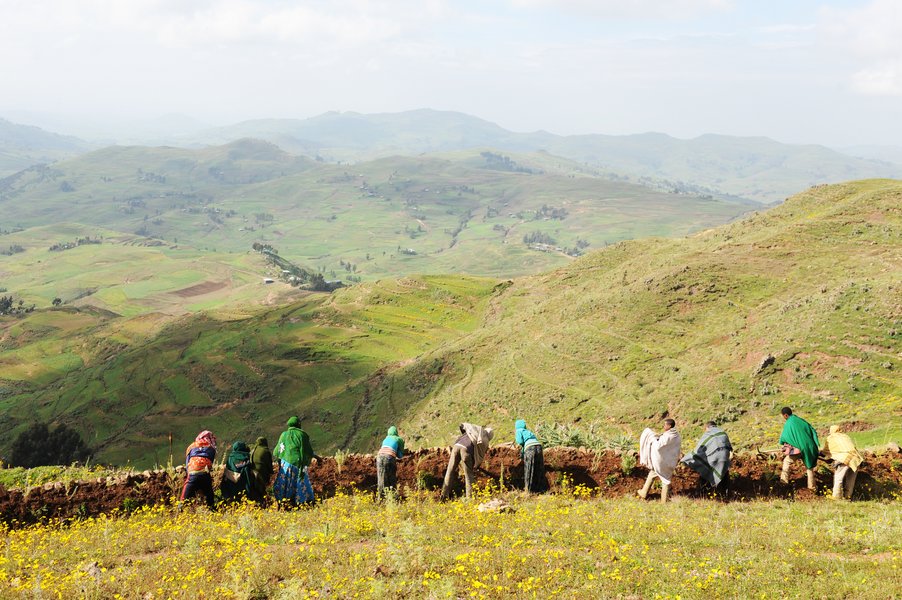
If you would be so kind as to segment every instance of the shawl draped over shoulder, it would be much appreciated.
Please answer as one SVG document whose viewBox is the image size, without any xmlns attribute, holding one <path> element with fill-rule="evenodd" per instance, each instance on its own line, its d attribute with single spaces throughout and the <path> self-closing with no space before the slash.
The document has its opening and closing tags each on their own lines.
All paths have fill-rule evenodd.
<svg viewBox="0 0 902 600">
<path fill-rule="evenodd" d="M 732 446 L 728 436 L 721 428 L 713 427 L 704 432 L 693 452 L 685 455 L 681 461 L 695 471 L 713 487 L 717 486 L 726 475 L 730 466 L 730 454 Z"/>
<path fill-rule="evenodd" d="M 675 468 L 679 461 L 680 455 L 681 437 L 677 430 L 673 428 L 665 431 L 659 436 L 655 434 L 653 430 L 646 428 L 640 436 L 640 464 L 656 472 L 663 483 L 669 485 Z"/>
</svg>

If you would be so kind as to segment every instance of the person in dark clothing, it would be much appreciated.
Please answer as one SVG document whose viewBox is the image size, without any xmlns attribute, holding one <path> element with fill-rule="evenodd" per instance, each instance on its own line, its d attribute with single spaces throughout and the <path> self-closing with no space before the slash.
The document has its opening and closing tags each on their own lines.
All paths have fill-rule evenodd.
<svg viewBox="0 0 902 600">
<path fill-rule="evenodd" d="M 250 448 L 251 471 L 251 484 L 249 492 L 249 498 L 254 501 L 260 503 L 264 503 L 267 495 L 267 489 L 273 476 L 273 456 L 265 437 L 258 437 L 254 445 Z"/>
<path fill-rule="evenodd" d="M 220 487 L 223 501 L 239 501 L 243 498 L 248 498 L 251 484 L 251 465 L 249 447 L 242 441 L 236 441 L 233 445 L 226 460 L 226 464 Z"/>
</svg>

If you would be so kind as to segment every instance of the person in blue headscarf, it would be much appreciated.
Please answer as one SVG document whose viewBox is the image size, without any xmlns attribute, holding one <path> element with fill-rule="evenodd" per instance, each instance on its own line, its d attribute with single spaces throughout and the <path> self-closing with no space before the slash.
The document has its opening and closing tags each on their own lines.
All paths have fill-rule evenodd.
<svg viewBox="0 0 902 600">
<path fill-rule="evenodd" d="M 519 446 L 524 466 L 524 490 L 533 493 L 540 493 L 547 490 L 547 481 L 545 477 L 545 472 L 542 446 L 533 432 L 526 428 L 526 421 L 522 419 L 515 421 L 515 442 Z"/>
</svg>

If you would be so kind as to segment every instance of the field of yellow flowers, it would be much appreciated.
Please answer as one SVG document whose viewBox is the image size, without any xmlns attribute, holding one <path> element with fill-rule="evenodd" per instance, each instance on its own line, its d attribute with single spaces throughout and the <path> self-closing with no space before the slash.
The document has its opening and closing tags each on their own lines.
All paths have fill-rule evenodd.
<svg viewBox="0 0 902 600">
<path fill-rule="evenodd" d="M 766 501 L 731 503 L 680 498 L 665 505 L 631 498 L 601 499 L 578 487 L 565 493 L 530 497 L 519 493 L 484 490 L 480 499 L 442 503 L 414 493 L 404 501 L 375 502 L 369 494 L 336 495 L 311 509 L 288 511 L 242 505 L 212 513 L 198 507 L 181 511 L 162 505 L 116 515 L 14 529 L 0 528 L 0 597 L 53 598 L 477 598 L 590 597 L 669 598 L 720 597 L 732 598 L 811 597 L 888 598 L 902 591 L 902 511 L 898 502 Z M 480 512 L 477 504 L 491 496 L 505 498 L 513 512 Z"/>
</svg>

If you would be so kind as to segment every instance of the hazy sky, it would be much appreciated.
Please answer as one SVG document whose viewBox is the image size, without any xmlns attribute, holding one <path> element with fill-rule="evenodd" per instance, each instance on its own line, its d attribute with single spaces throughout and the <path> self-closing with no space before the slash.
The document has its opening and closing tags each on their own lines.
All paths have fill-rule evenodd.
<svg viewBox="0 0 902 600">
<path fill-rule="evenodd" d="M 0 0 L 0 117 L 24 113 L 64 115 L 87 120 L 147 118 L 178 112 L 215 125 L 262 117 L 306 118 L 327 111 L 392 112 L 424 107 L 468 112 L 518 132 L 545 129 L 559 134 L 664 132 L 682 138 L 708 133 L 762 135 L 793 143 L 902 145 L 902 1 L 898 0 L 393 0 Z"/>
</svg>

